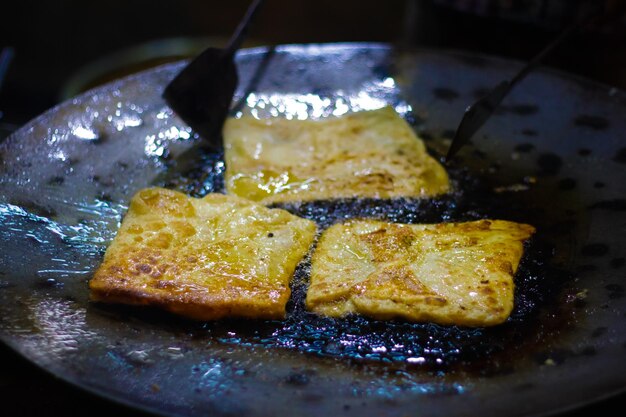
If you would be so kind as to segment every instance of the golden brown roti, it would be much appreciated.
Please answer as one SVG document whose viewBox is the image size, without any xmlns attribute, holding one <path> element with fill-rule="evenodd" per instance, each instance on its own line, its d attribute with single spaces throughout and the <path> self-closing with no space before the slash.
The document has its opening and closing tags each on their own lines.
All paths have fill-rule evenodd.
<svg viewBox="0 0 626 417">
<path fill-rule="evenodd" d="M 432 322 L 446 325 L 487 326 L 501 323 L 507 319 L 513 308 L 514 276 L 523 253 L 523 242 L 534 233 L 534 228 L 529 225 L 497 220 L 485 220 L 463 223 L 447 223 L 431 225 L 416 224 L 412 225 L 363 220 L 334 225 L 323 233 L 312 259 L 312 269 L 306 304 L 308 309 L 319 314 L 335 317 L 356 313 L 382 320 L 396 318 L 419 322 Z"/>
<path fill-rule="evenodd" d="M 190 318 L 206 320 L 232 316 L 262 318 L 282 318 L 285 314 L 285 306 L 290 294 L 289 282 L 297 265 L 309 249 L 317 230 L 314 222 L 297 217 L 283 210 L 271 209 L 234 196 L 210 194 L 201 199 L 191 198 L 179 192 L 158 188 L 150 188 L 138 192 L 133 198 L 116 237 L 107 249 L 103 262 L 90 282 L 91 296 L 96 301 L 157 306 Z"/>
<path fill-rule="evenodd" d="M 224 135 L 226 170 L 225 177 L 227 193 L 239 196 L 266 204 L 277 202 L 358 197 L 382 198 L 399 197 L 425 197 L 444 193 L 449 190 L 449 182 L 447 174 L 443 167 L 427 153 L 424 145 L 407 122 L 388 106 L 380 110 L 359 112 L 320 120 L 290 120 L 279 118 L 260 120 L 250 117 L 226 120 Z"/>
</svg>

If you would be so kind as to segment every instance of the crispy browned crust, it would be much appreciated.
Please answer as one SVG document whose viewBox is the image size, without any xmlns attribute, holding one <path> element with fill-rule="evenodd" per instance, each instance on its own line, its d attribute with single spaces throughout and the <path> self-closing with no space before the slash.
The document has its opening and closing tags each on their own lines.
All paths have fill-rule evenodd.
<svg viewBox="0 0 626 417">
<path fill-rule="evenodd" d="M 192 319 L 209 320 L 231 317 L 262 318 L 278 319 L 285 317 L 285 307 L 290 295 L 289 283 L 297 265 L 307 252 L 315 236 L 317 226 L 312 222 L 292 215 L 284 210 L 270 209 L 237 197 L 211 194 L 201 199 L 190 198 L 181 193 L 159 188 L 151 188 L 139 191 L 133 198 L 119 230 L 89 284 L 93 301 L 158 307 Z"/>
<path fill-rule="evenodd" d="M 285 305 L 290 295 L 289 290 L 283 292 L 282 296 L 273 303 L 261 303 L 248 299 L 227 299 L 218 296 L 192 297 L 176 297 L 169 294 L 155 294 L 148 291 L 141 291 L 133 289 L 115 288 L 109 288 L 101 289 L 91 285 L 91 300 L 95 302 L 115 303 L 142 306 L 153 306 L 179 315 L 198 320 L 214 320 L 231 317 L 266 319 L 281 319 L 285 317 Z"/>
<path fill-rule="evenodd" d="M 371 220 L 357 220 L 332 226 L 322 234 L 312 259 L 311 278 L 306 300 L 307 309 L 319 314 L 338 317 L 356 313 L 383 320 L 398 318 L 419 322 L 432 322 L 445 325 L 488 326 L 499 324 L 507 319 L 513 308 L 514 276 L 523 253 L 523 244 L 536 230 L 530 225 L 498 220 L 484 220 L 462 223 L 445 223 L 434 225 L 417 225 L 395 224 Z"/>
</svg>

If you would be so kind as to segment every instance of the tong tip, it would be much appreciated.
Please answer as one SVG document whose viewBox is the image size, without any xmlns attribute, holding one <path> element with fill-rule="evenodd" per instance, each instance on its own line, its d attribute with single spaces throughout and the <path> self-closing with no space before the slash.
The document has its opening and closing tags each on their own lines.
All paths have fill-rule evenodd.
<svg viewBox="0 0 626 417">
<path fill-rule="evenodd" d="M 460 140 L 459 135 L 459 131 L 458 128 L 446 153 L 442 158 L 442 162 L 447 166 L 453 158 L 458 152 L 458 151 L 463 145 Z"/>
</svg>

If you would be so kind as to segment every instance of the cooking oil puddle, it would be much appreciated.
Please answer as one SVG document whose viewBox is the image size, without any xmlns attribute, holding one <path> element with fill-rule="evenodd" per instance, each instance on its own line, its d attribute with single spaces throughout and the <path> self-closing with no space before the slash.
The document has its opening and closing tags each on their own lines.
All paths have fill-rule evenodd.
<svg viewBox="0 0 626 417">
<path fill-rule="evenodd" d="M 310 268 L 309 258 L 296 271 L 286 321 L 249 321 L 229 320 L 189 325 L 194 336 L 225 345 L 295 351 L 311 355 L 359 362 L 398 365 L 403 369 L 420 368 L 439 372 L 459 367 L 485 374 L 507 371 L 501 364 L 515 362 L 514 357 L 528 354 L 529 340 L 542 341 L 559 332 L 559 326 L 544 326 L 543 308 L 560 303 L 558 296 L 569 276 L 554 263 L 555 244 L 568 247 L 572 231 L 554 232 L 552 225 L 556 219 L 566 218 L 567 209 L 558 204 L 545 205 L 550 192 L 534 182 L 524 182 L 525 187 L 511 186 L 522 182 L 524 177 L 504 179 L 498 184 L 487 182 L 463 169 L 451 168 L 449 172 L 455 192 L 433 200 L 407 199 L 378 200 L 356 199 L 283 204 L 275 205 L 302 217 L 314 220 L 321 231 L 333 224 L 353 218 L 371 218 L 400 223 L 431 223 L 475 220 L 485 218 L 510 220 L 533 224 L 540 232 L 528 245 L 516 278 L 515 308 L 508 322 L 500 326 L 474 329 L 394 321 L 384 322 L 356 316 L 339 319 L 320 317 L 306 312 L 304 301 Z M 0 204 L 0 218 L 7 226 L 3 231 L 5 242 L 16 240 L 27 241 L 31 275 L 34 266 L 39 280 L 52 290 L 72 283 L 82 287 L 81 293 L 86 293 L 87 279 L 100 260 L 108 243 L 112 240 L 127 207 L 97 200 L 94 204 L 64 203 L 63 212 L 56 219 L 18 205 Z M 186 165 L 183 159 L 177 161 L 176 174 L 157 183 L 199 197 L 211 192 L 223 192 L 224 163 L 222 154 L 206 153 L 199 158 L 195 157 Z M 16 250 L 10 250 L 5 259 L 17 259 Z"/>
<path fill-rule="evenodd" d="M 86 324 L 86 308 L 78 307 L 76 303 L 70 300 L 53 298 L 41 298 L 34 295 L 18 300 L 26 308 L 24 317 L 10 315 L 1 325 L 2 330 L 12 333 L 21 338 L 22 348 L 27 351 L 41 363 L 53 363 L 60 360 L 64 360 L 74 354 L 78 354 L 89 344 L 96 341 L 101 337 Z"/>
<path fill-rule="evenodd" d="M 23 283 L 30 282 L 34 279 L 42 285 L 51 287 L 58 286 L 69 280 L 86 278 L 93 270 L 94 265 L 99 261 L 107 246 L 114 236 L 126 206 L 99 201 L 92 204 L 78 204 L 66 201 L 57 202 L 56 207 L 62 207 L 63 212 L 58 212 L 49 217 L 35 213 L 27 208 L 29 204 L 19 205 L 7 203 L 0 204 L 0 221 L 3 225 L 0 237 L 4 250 L 0 258 L 3 262 L 0 272 L 24 278 L 16 282 Z M 54 220 L 50 217 L 62 218 L 63 222 Z"/>
<path fill-rule="evenodd" d="M 321 231 L 333 224 L 353 218 L 370 218 L 399 223 L 432 223 L 475 220 L 484 218 L 509 220 L 532 224 L 540 231 L 528 244 L 516 277 L 515 309 L 506 324 L 489 328 L 467 328 L 395 321 L 382 322 L 357 316 L 335 319 L 317 316 L 306 311 L 304 303 L 310 269 L 310 258 L 306 258 L 297 269 L 292 285 L 292 297 L 287 307 L 288 315 L 285 321 L 252 321 L 228 320 L 206 323 L 194 333 L 228 345 L 257 348 L 276 348 L 302 352 L 311 355 L 367 363 L 376 363 L 431 370 L 437 372 L 458 368 L 488 374 L 508 371 L 502 363 L 514 363 L 516 355 L 528 355 L 528 341 L 552 337 L 552 333 L 542 330 L 542 310 L 545 306 L 559 302 L 558 295 L 571 276 L 555 258 L 555 247 L 560 245 L 558 253 L 568 253 L 574 230 L 554 232 L 554 223 L 567 218 L 565 211 L 575 211 L 570 203 L 545 205 L 550 192 L 537 187 L 537 181 L 525 181 L 523 176 L 503 178 L 497 183 L 487 182 L 462 168 L 449 168 L 454 190 L 450 195 L 428 200 L 399 198 L 390 200 L 356 199 L 277 204 L 273 206 L 285 209 L 296 215 L 316 221 Z M 207 190 L 222 191 L 218 182 L 223 173 L 206 167 L 169 185 L 193 195 L 202 196 Z"/>
</svg>

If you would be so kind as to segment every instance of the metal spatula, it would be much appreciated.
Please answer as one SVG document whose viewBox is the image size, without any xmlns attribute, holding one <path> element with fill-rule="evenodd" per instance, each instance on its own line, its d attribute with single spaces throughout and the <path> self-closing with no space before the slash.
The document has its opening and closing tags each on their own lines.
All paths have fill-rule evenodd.
<svg viewBox="0 0 626 417">
<path fill-rule="evenodd" d="M 209 47 L 190 62 L 164 89 L 163 98 L 180 118 L 199 134 L 210 148 L 217 151 L 222 149 L 222 140 L 221 131 L 229 110 L 236 87 L 238 83 L 238 78 L 234 55 L 243 42 L 249 26 L 264 0 L 254 0 L 225 48 Z"/>
</svg>

